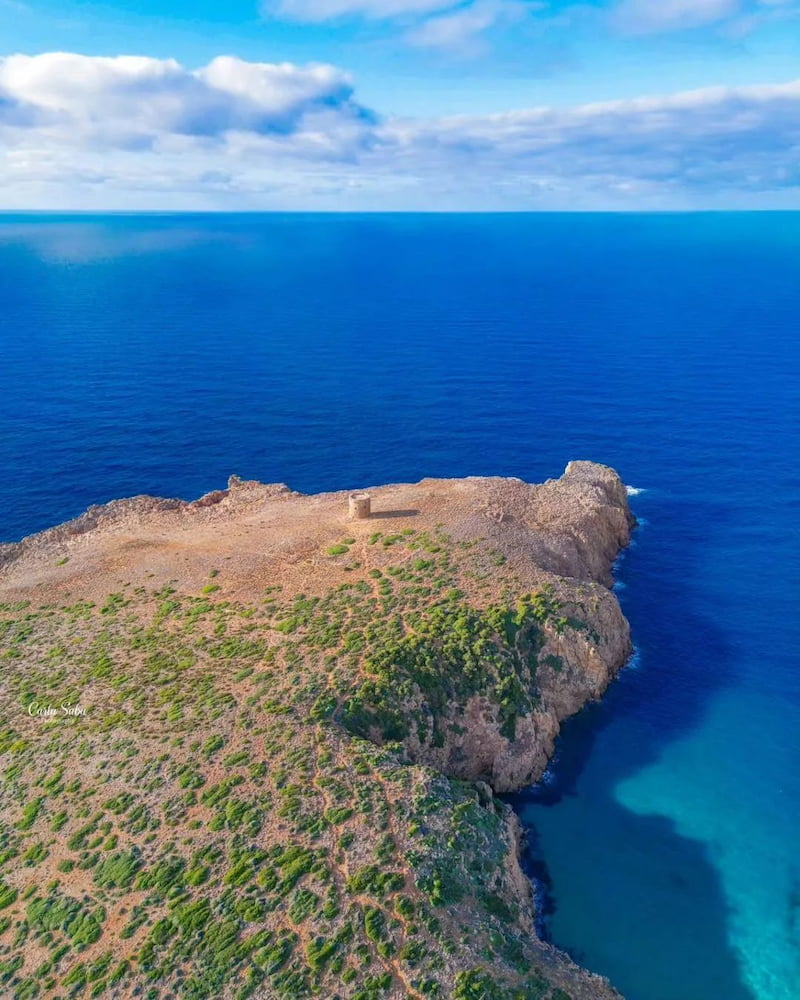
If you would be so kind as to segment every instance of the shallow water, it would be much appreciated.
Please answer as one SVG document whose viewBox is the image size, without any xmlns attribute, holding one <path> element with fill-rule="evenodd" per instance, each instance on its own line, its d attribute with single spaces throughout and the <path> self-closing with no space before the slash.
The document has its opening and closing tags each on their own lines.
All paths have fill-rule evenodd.
<svg viewBox="0 0 800 1000">
<path fill-rule="evenodd" d="M 439 475 L 508 474 L 533 480 L 558 475 L 571 458 L 611 463 L 640 492 L 631 502 L 644 523 L 620 566 L 621 595 L 640 654 L 603 701 L 567 725 L 550 785 L 519 808 L 534 829 L 552 881 L 551 937 L 590 967 L 607 974 L 631 1000 L 797 1000 L 800 977 L 800 868 L 796 848 L 800 819 L 800 673 L 797 668 L 800 501 L 797 318 L 800 313 L 800 216 L 790 214 L 677 216 L 364 216 L 0 217 L 0 537 L 10 540 L 80 513 L 88 504 L 142 492 L 191 498 L 223 485 L 231 472 L 312 492 Z"/>
</svg>

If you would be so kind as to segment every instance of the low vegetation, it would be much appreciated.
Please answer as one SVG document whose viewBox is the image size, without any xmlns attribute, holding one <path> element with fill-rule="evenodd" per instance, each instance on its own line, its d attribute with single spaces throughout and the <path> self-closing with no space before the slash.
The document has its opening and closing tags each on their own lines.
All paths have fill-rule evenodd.
<svg viewBox="0 0 800 1000">
<path fill-rule="evenodd" d="M 569 627 L 551 590 L 520 595 L 512 577 L 498 588 L 498 555 L 476 543 L 456 545 L 441 531 L 426 534 L 409 531 L 365 537 L 366 558 L 347 569 L 348 581 L 322 594 L 286 594 L 275 584 L 256 608 L 225 600 L 224 576 L 214 570 L 197 595 L 127 586 L 98 605 L 79 600 L 60 606 L 0 605 L 0 771 L 0 994 L 18 999 L 139 996 L 149 1000 L 272 997 L 282 1000 L 382 1000 L 553 1000 L 571 995 L 553 986 L 508 874 L 514 846 L 504 809 L 484 789 L 409 763 L 403 744 L 439 747 L 470 696 L 490 692 L 504 733 L 513 738 L 518 719 L 535 710 L 544 629 Z M 84 716 L 31 716 L 32 705 L 84 705 Z M 329 546 L 325 559 L 353 558 L 354 538 Z M 506 594 L 500 602 L 465 598 L 466 579 L 473 590 Z"/>
</svg>

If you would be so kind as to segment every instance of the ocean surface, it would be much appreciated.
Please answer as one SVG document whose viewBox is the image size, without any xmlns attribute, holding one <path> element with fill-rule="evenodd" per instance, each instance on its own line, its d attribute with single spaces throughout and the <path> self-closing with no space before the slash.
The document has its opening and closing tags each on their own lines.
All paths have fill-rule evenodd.
<svg viewBox="0 0 800 1000">
<path fill-rule="evenodd" d="M 313 492 L 446 475 L 501 474 L 536 480 L 560 475 L 569 459 L 587 458 L 613 465 L 636 492 L 630 498 L 641 525 L 618 570 L 618 588 L 639 652 L 605 699 L 567 724 L 546 783 L 516 801 L 531 834 L 531 851 L 548 867 L 549 937 L 588 967 L 608 975 L 629 1000 L 797 1000 L 800 995 L 800 418 L 800 214 L 707 215 L 295 216 L 0 216 L 0 539 L 12 540 L 78 514 L 91 504 L 138 493 L 192 498 L 224 485 L 230 472 Z"/>
</svg>

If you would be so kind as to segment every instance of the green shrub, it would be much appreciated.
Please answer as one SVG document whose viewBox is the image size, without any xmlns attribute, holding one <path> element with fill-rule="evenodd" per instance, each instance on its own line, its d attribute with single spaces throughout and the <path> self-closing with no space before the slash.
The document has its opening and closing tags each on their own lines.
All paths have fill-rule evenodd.
<svg viewBox="0 0 800 1000">
<path fill-rule="evenodd" d="M 367 893 L 382 897 L 387 894 L 402 889 L 405 882 L 404 876 L 400 873 L 380 870 L 377 865 L 370 865 L 361 868 L 347 879 L 346 886 L 349 892 L 358 894 Z"/>
<path fill-rule="evenodd" d="M 0 879 L 0 910 L 4 909 L 14 903 L 18 897 L 18 889 L 5 885 Z"/>
<path fill-rule="evenodd" d="M 347 554 L 349 551 L 349 544 L 340 543 L 331 546 L 326 550 L 326 554 L 331 557 Z"/>
<path fill-rule="evenodd" d="M 453 996 L 453 1000 L 506 1000 L 503 991 L 489 974 L 478 968 L 460 972 L 456 977 Z"/>
<path fill-rule="evenodd" d="M 135 849 L 128 852 L 117 852 L 107 857 L 94 868 L 94 880 L 100 887 L 115 888 L 128 888 L 133 882 L 141 866 L 139 854 Z"/>
<path fill-rule="evenodd" d="M 38 798 L 30 802 L 24 807 L 21 819 L 17 824 L 17 828 L 22 831 L 30 830 L 39 815 L 44 799 Z"/>
</svg>

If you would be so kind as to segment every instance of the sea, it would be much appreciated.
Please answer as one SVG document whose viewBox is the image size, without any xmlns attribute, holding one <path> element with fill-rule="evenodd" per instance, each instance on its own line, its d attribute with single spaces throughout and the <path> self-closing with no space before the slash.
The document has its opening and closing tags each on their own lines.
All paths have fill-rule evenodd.
<svg viewBox="0 0 800 1000">
<path fill-rule="evenodd" d="M 637 653 L 605 697 L 566 724 L 544 782 L 513 799 L 529 834 L 529 862 L 540 881 L 543 929 L 552 941 L 590 969 L 608 976 L 628 1000 L 798 1000 L 800 996 L 800 360 L 800 213 L 693 214 L 325 215 L 0 215 L 0 540 L 16 540 L 111 499 L 143 493 L 191 499 L 225 485 L 230 473 L 311 492 L 438 477 L 505 475 L 536 481 L 559 476 L 571 459 L 589 459 L 615 466 L 627 485 L 639 528 L 617 567 L 617 591 L 631 624 Z"/>
</svg>

